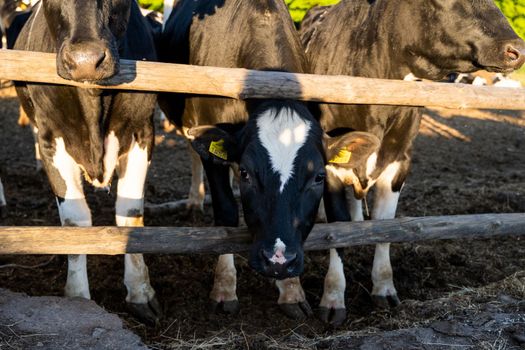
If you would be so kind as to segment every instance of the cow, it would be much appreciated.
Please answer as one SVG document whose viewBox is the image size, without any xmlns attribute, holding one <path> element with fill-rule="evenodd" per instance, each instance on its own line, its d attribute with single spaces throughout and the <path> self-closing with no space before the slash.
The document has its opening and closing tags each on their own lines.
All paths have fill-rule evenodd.
<svg viewBox="0 0 525 350">
<path fill-rule="evenodd" d="M 498 72 L 509 72 L 520 67 L 525 59 L 525 44 L 516 34 L 492 0 L 344 0 L 331 7 L 314 8 L 307 17 L 300 31 L 304 47 L 311 66 L 311 73 L 333 75 L 348 75 L 375 78 L 398 79 L 414 76 L 425 79 L 438 80 L 453 72 L 467 73 L 482 69 Z M 351 168 L 330 164 L 327 168 L 327 186 L 324 201 L 328 221 L 363 221 L 362 200 L 374 185 L 375 189 L 371 218 L 377 220 L 394 218 L 400 193 L 409 171 L 413 144 L 421 121 L 420 109 L 411 107 L 320 104 L 319 120 L 325 133 L 336 134 L 345 130 L 354 130 L 371 133 L 380 140 L 380 148 L 357 167 Z M 340 324 L 346 318 L 344 292 L 346 287 L 342 257 L 333 249 L 330 253 L 330 263 L 320 304 L 320 316 L 326 322 Z M 394 285 L 389 253 L 390 244 L 377 244 L 372 270 L 372 298 L 380 306 L 396 305 L 400 302 Z M 349 198 L 349 208 L 344 190 L 348 185 L 352 186 L 354 195 Z"/>
<path fill-rule="evenodd" d="M 303 271 L 303 244 L 314 224 L 325 181 L 325 162 L 340 151 L 344 153 L 350 149 L 364 156 L 343 160 L 354 165 L 376 150 L 379 142 L 371 134 L 349 132 L 333 138 L 324 136 L 318 122 L 303 103 L 287 100 L 242 101 L 218 97 L 171 95 L 160 94 L 159 104 L 171 121 L 184 132 L 202 161 L 211 192 L 215 225 L 235 227 L 239 221 L 238 207 L 230 186 L 230 165 L 238 165 L 240 193 L 245 222 L 254 238 L 249 254 L 249 265 L 260 274 L 275 279 L 280 293 L 278 304 L 287 315 L 294 318 L 302 318 L 313 313 L 298 282 L 298 277 Z M 303 72 L 307 69 L 304 53 L 297 33 L 285 6 L 281 0 L 180 0 L 168 19 L 159 50 L 161 61 L 233 68 Z M 220 255 L 216 268 L 214 284 L 210 295 L 212 311 L 238 312 L 239 306 L 236 290 L 236 271 L 232 254 Z"/>
<path fill-rule="evenodd" d="M 79 88 L 46 84 L 17 83 L 16 89 L 22 105 L 31 121 L 38 129 L 38 144 L 44 168 L 55 196 L 62 226 L 92 226 L 91 214 L 84 195 L 82 178 L 96 188 L 109 190 L 114 172 L 118 172 L 116 208 L 116 225 L 121 226 L 143 226 L 143 207 L 144 185 L 154 143 L 153 116 L 156 99 L 155 94 Z M 15 45 L 15 49 L 55 53 L 57 72 L 64 79 L 80 82 L 103 82 L 119 72 L 119 58 L 139 60 L 156 60 L 156 51 L 150 30 L 135 0 L 68 1 L 64 0 L 45 0 L 35 6 Z M 149 279 L 148 269 L 141 254 L 126 254 L 124 280 L 127 290 L 126 301 L 134 314 L 146 323 L 156 323 L 162 312 Z M 90 298 L 85 255 L 69 255 L 65 296 Z"/>
</svg>

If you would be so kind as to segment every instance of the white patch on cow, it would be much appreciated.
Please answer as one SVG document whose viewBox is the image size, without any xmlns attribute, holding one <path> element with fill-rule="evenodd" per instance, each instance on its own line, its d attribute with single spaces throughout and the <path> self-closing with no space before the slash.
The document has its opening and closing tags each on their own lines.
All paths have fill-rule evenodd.
<svg viewBox="0 0 525 350">
<path fill-rule="evenodd" d="M 35 158 L 35 167 L 37 171 L 41 171 L 43 167 L 41 159 L 40 150 L 38 140 L 38 129 L 35 125 L 34 127 L 33 125 L 32 130 L 34 140 Z"/>
<path fill-rule="evenodd" d="M 400 166 L 400 162 L 395 162 L 388 165 L 376 182 L 376 187 L 374 205 L 372 212 L 372 219 L 376 220 L 389 219 L 394 219 L 400 192 L 392 192 L 392 182 L 398 173 Z M 389 252 L 390 244 L 377 244 L 376 247 L 372 271 L 372 276 L 373 286 L 372 295 L 383 296 L 391 296 L 397 294 L 393 281 L 393 278 Z"/>
<path fill-rule="evenodd" d="M 330 249 L 330 259 L 329 268 L 324 280 L 324 290 L 320 305 L 322 307 L 334 309 L 340 309 L 345 308 L 344 294 L 346 286 L 346 281 L 342 261 L 336 249 Z"/>
<path fill-rule="evenodd" d="M 417 77 L 412 73 L 410 73 L 406 75 L 403 79 L 405 81 L 420 81 L 423 80 Z"/>
<path fill-rule="evenodd" d="M 140 214 L 140 219 L 143 212 L 143 208 L 144 186 L 149 165 L 147 148 L 142 149 L 134 140 L 131 145 L 130 150 L 125 157 L 127 157 L 126 168 L 122 170 L 124 174 L 119 178 L 117 190 L 116 213 L 116 221 L 118 226 L 138 226 L 137 220 Z M 128 214 L 133 212 L 133 216 Z"/>
<path fill-rule="evenodd" d="M 120 143 L 116 136 L 114 131 L 111 131 L 104 141 L 104 159 L 103 157 L 104 171 L 103 182 L 101 183 L 97 180 L 93 180 L 93 185 L 100 188 L 109 187 L 112 177 L 117 164 L 119 155 Z"/>
<path fill-rule="evenodd" d="M 274 245 L 274 252 L 280 251 L 284 253 L 286 250 L 286 246 L 284 242 L 279 238 L 277 238 Z"/>
<path fill-rule="evenodd" d="M 337 167 L 333 165 L 327 165 L 326 164 L 325 169 L 340 180 L 345 185 L 349 186 L 359 181 L 353 170 L 341 167 Z"/>
<path fill-rule="evenodd" d="M 311 123 L 302 119 L 293 109 L 287 108 L 282 108 L 275 116 L 275 110 L 269 110 L 264 113 L 258 118 L 257 123 L 259 139 L 268 152 L 273 170 L 280 175 L 281 186 L 279 191 L 282 192 L 287 182 L 293 174 L 294 163 L 299 149 L 305 144 L 311 125 Z"/>
<path fill-rule="evenodd" d="M 304 291 L 301 285 L 299 277 L 290 278 L 281 280 L 276 280 L 275 283 L 279 291 L 279 295 L 278 304 L 294 304 L 302 302 L 306 300 Z"/>
<path fill-rule="evenodd" d="M 369 156 L 366 162 L 366 174 L 367 178 L 370 178 L 372 174 L 372 172 L 376 169 L 378 154 L 375 152 Z"/>
<path fill-rule="evenodd" d="M 233 301 L 238 299 L 236 293 L 236 272 L 233 254 L 225 254 L 219 256 L 218 262 L 215 271 L 214 284 L 209 298 L 219 303 L 227 301 Z"/>
<path fill-rule="evenodd" d="M 476 76 L 472 82 L 472 85 L 477 86 L 482 86 L 487 85 L 487 80 L 484 78 L 477 76 Z"/>
<path fill-rule="evenodd" d="M 376 181 L 376 191 L 374 205 L 372 212 L 372 219 L 377 220 L 394 218 L 400 192 L 392 192 L 392 182 L 398 173 L 401 163 L 396 161 L 388 165 Z"/>
<path fill-rule="evenodd" d="M 6 201 L 4 192 L 4 188 L 2 183 L 0 179 L 0 206 L 6 206 Z"/>
<path fill-rule="evenodd" d="M 68 255 L 68 267 L 67 280 L 65 288 L 65 295 L 68 297 L 81 297 L 86 299 L 90 299 L 90 295 L 88 278 L 87 273 L 87 259 L 86 255 Z"/>
<path fill-rule="evenodd" d="M 81 182 L 81 172 L 80 168 L 76 162 L 67 151 L 63 137 L 55 138 L 56 151 L 52 159 L 53 165 L 59 172 L 66 185 L 66 192 L 64 198 L 69 199 L 83 199 L 84 195 Z"/>
</svg>

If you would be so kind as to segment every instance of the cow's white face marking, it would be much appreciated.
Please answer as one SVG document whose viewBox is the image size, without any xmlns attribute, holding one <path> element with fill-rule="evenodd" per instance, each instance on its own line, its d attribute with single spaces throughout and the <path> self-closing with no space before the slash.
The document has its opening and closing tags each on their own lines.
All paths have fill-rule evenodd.
<svg viewBox="0 0 525 350">
<path fill-rule="evenodd" d="M 286 108 L 282 108 L 276 116 L 274 110 L 268 110 L 257 119 L 258 135 L 262 144 L 268 152 L 273 170 L 280 175 L 280 192 L 282 192 L 287 182 L 293 175 L 294 162 L 299 150 L 305 143 L 309 132 L 311 128 L 311 123 L 301 118 L 294 109 Z"/>
<path fill-rule="evenodd" d="M 284 253 L 286 250 L 286 246 L 284 242 L 279 238 L 277 238 L 275 242 L 274 248 L 274 252 L 278 251 L 282 251 Z"/>
</svg>

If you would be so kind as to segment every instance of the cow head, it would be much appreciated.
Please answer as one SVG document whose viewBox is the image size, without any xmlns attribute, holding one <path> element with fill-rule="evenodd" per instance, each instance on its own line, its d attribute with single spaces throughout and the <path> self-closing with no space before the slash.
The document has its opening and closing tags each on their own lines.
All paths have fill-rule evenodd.
<svg viewBox="0 0 525 350">
<path fill-rule="evenodd" d="M 497 72 L 510 72 L 522 66 L 525 61 L 525 44 L 512 29 L 507 20 L 492 0 L 402 0 L 393 2 L 397 8 L 393 11 L 398 11 L 395 17 L 396 38 L 403 48 L 403 53 L 412 73 L 421 78 L 440 79 L 452 72 L 470 72 L 481 69 Z"/>
<path fill-rule="evenodd" d="M 100 81 L 111 77 L 118 73 L 119 65 L 118 42 L 125 34 L 127 27 L 133 0 L 44 0 L 42 5 L 49 30 L 56 43 L 57 51 L 57 70 L 59 75 L 66 79 L 78 81 Z"/>
<path fill-rule="evenodd" d="M 250 252 L 249 264 L 256 271 L 266 276 L 279 279 L 297 276 L 302 273 L 304 264 L 303 244 L 315 223 L 319 205 L 324 190 L 326 173 L 325 168 L 327 154 L 334 153 L 333 142 L 323 142 L 323 133 L 319 124 L 302 104 L 295 102 L 273 102 L 262 105 L 256 110 L 242 130 L 235 133 L 229 132 L 219 126 L 203 126 L 194 128 L 189 131 L 196 138 L 191 142 L 194 148 L 204 160 L 211 160 L 223 164 L 234 162 L 239 164 L 241 198 L 245 220 L 254 239 Z M 344 139 L 338 139 L 341 150 L 345 145 Z M 369 145 L 362 144 L 363 149 Z"/>
</svg>

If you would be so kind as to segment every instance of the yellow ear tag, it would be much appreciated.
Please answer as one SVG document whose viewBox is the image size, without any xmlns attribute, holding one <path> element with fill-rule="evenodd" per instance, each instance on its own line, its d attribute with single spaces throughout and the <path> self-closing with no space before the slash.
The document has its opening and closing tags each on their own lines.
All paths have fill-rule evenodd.
<svg viewBox="0 0 525 350">
<path fill-rule="evenodd" d="M 332 158 L 329 162 L 330 163 L 340 164 L 344 164 L 348 163 L 351 158 L 352 154 L 352 152 L 351 152 L 346 149 L 341 149 L 337 155 Z"/>
<path fill-rule="evenodd" d="M 221 159 L 226 160 L 228 159 L 228 155 L 226 150 L 224 148 L 224 139 L 220 139 L 219 141 L 213 141 L 210 143 L 209 152 L 214 155 Z"/>
</svg>

